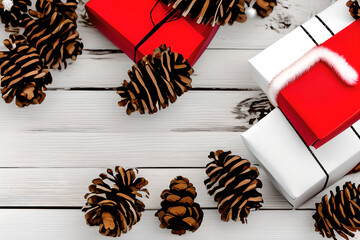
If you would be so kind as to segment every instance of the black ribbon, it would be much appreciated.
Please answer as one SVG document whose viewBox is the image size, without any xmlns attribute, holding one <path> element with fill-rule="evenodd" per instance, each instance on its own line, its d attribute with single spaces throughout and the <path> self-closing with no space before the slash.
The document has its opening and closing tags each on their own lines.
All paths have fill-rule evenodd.
<svg viewBox="0 0 360 240">
<path fill-rule="evenodd" d="M 329 179 L 329 174 L 313 152 L 307 145 L 297 131 L 295 130 L 298 135 L 305 145 L 311 154 L 317 162 L 321 168 L 324 172 L 326 176 L 326 180 L 322 190 L 323 190 L 327 187 Z M 330 32 L 330 33 L 333 37 L 335 35 L 334 33 L 324 21 L 317 15 L 314 17 L 321 22 L 320 23 Z M 317 41 L 314 38 L 305 28 L 303 25 L 300 26 L 303 30 L 314 43 L 314 44 L 318 46 L 319 45 Z M 358 138 L 360 139 L 360 135 L 357 132 L 353 126 L 351 126 L 351 128 Z M 288 122 L 292 125 L 290 122 L 290 121 Z M 293 128 L 295 129 L 294 126 Z"/>
<path fill-rule="evenodd" d="M 181 18 L 181 13 L 180 9 L 174 9 L 170 10 L 162 20 L 157 24 L 154 23 L 153 19 L 152 14 L 154 10 L 161 0 L 158 0 L 150 12 L 150 19 L 154 27 L 151 30 L 146 36 L 141 39 L 139 43 L 135 46 L 134 51 L 134 62 L 136 62 L 136 54 L 138 50 L 156 31 L 160 29 L 163 25 L 172 21 L 175 21 Z"/>
</svg>

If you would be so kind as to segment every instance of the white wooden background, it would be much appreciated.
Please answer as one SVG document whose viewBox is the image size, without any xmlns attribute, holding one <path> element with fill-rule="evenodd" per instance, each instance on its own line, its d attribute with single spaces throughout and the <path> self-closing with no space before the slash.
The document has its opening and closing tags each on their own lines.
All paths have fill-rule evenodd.
<svg viewBox="0 0 360 240">
<path fill-rule="evenodd" d="M 246 109 L 238 104 L 247 99 L 256 100 L 261 92 L 250 77 L 247 60 L 309 18 L 331 4 L 332 0 L 279 0 L 279 5 L 271 17 L 264 19 L 256 18 L 245 23 L 221 28 L 205 53 L 194 67 L 193 90 L 186 94 L 170 107 L 151 116 L 135 114 L 128 116 L 116 105 L 119 98 L 113 89 L 121 84 L 132 62 L 93 27 L 88 24 L 84 16 L 79 18 L 79 30 L 85 45 L 84 53 L 63 72 L 52 71 L 54 82 L 49 88 L 46 99 L 42 105 L 19 109 L 13 104 L 0 103 L 0 239 L 74 240 L 109 239 L 98 234 L 98 227 L 88 227 L 80 210 L 84 202 L 83 196 L 92 179 L 102 172 L 117 165 L 139 168 L 139 174 L 149 179 L 150 200 L 145 200 L 146 210 L 141 220 L 128 234 L 122 235 L 122 239 L 178 239 L 167 230 L 160 229 L 158 219 L 153 216 L 159 207 L 161 191 L 168 186 L 170 180 L 178 175 L 187 176 L 199 190 L 197 200 L 205 210 L 204 222 L 197 232 L 185 234 L 184 239 L 322 239 L 314 230 L 312 216 L 315 204 L 328 189 L 302 206 L 300 210 L 294 210 L 279 193 L 262 170 L 260 177 L 264 184 L 262 191 L 265 202 L 262 210 L 253 212 L 248 219 L 248 224 L 221 222 L 214 200 L 207 195 L 203 183 L 205 176 L 204 167 L 208 161 L 207 157 L 210 151 L 219 149 L 230 150 L 256 163 L 256 159 L 248 152 L 241 140 L 240 133 L 249 127 Z M 344 177 L 338 184 L 342 184 L 347 180 L 359 182 L 360 174 Z M 84 5 L 80 4 L 79 13 L 83 15 Z M 7 38 L 6 32 L 1 32 L 1 39 Z"/>
</svg>

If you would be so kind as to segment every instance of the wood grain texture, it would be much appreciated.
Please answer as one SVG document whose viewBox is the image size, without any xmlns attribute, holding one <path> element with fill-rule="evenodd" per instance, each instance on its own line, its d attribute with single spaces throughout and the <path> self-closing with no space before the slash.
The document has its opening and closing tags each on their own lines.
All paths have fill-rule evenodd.
<svg viewBox="0 0 360 240">
<path fill-rule="evenodd" d="M 106 168 L 73 168 L 69 169 L 57 168 L 48 168 L 44 169 L 34 168 L 21 168 L 19 169 L 0 169 L 0 192 L 7 192 L 7 194 L 0 195 L 0 206 L 8 206 L 17 207 L 21 206 L 34 207 L 81 207 L 85 202 L 83 197 L 88 191 L 87 187 L 95 177 L 97 179 L 100 173 L 106 172 Z M 150 199 L 143 199 L 147 209 L 159 209 L 161 200 L 160 195 L 163 190 L 169 188 L 169 182 L 176 177 L 180 175 L 186 177 L 193 183 L 197 190 L 198 195 L 196 201 L 204 208 L 216 208 L 216 203 L 211 196 L 207 194 L 205 186 L 203 182 L 207 177 L 205 173 L 205 168 L 198 169 L 188 168 L 183 169 L 173 168 L 162 168 L 160 169 L 153 168 L 149 169 L 139 169 L 138 175 L 146 178 L 150 182 L 146 187 L 150 193 Z M 270 182 L 271 181 L 262 170 L 259 177 L 264 183 L 264 187 L 260 190 L 266 200 L 264 204 L 264 209 L 292 209 L 291 205 L 281 195 Z M 117 163 L 115 162 L 108 166 L 114 168 Z M 169 156 L 169 161 L 174 160 Z M 208 162 L 205 158 L 204 165 Z M 132 167 L 132 163 L 128 163 L 129 166 Z M 27 197 L 19 198 L 21 195 Z M 149 157 L 148 161 L 153 161 Z"/>
<path fill-rule="evenodd" d="M 237 119 L 236 107 L 238 103 L 246 99 L 258 96 L 260 92 L 254 91 L 191 91 L 185 94 L 169 107 L 152 115 L 142 115 L 135 113 L 130 116 L 126 115 L 125 109 L 118 107 L 117 102 L 121 99 L 114 91 L 47 91 L 47 96 L 45 101 L 41 105 L 20 109 L 13 104 L 0 103 L 0 121 L 3 134 L 5 133 L 28 132 L 64 132 L 73 133 L 77 132 L 88 133 L 128 133 L 191 132 L 207 131 L 214 132 L 233 132 L 245 130 L 247 122 L 242 122 Z"/>
<path fill-rule="evenodd" d="M 313 211 L 298 211 L 286 210 L 278 211 L 270 210 L 253 212 L 249 217 L 248 224 L 244 224 L 232 222 L 222 222 L 216 210 L 204 210 L 204 220 L 200 228 L 194 233 L 188 233 L 181 238 L 192 240 L 208 240 L 227 239 L 231 240 L 246 239 L 269 240 L 289 239 L 296 240 L 319 240 L 323 239 L 319 234 L 314 231 L 314 223 L 312 217 Z M 102 236 L 98 233 L 98 227 L 90 227 L 86 225 L 84 218 L 83 213 L 76 209 L 68 210 L 26 209 L 1 209 L 0 215 L 3 216 L 0 220 L 0 239 L 13 240 L 26 239 L 49 240 L 47 239 L 58 240 L 70 239 L 83 240 L 105 240 L 110 238 Z M 135 225 L 131 231 L 121 236 L 121 239 L 129 240 L 148 239 L 179 239 L 179 236 L 171 235 L 169 230 L 159 228 L 159 221 L 154 217 L 155 211 L 146 211 L 143 215 L 141 221 Z"/>
<path fill-rule="evenodd" d="M 85 45 L 84 53 L 64 71 L 52 71 L 54 81 L 43 104 L 19 110 L 14 104 L 0 103 L 0 220 L 0 239 L 9 240 L 29 239 L 48 240 L 73 240 L 109 239 L 99 235 L 97 227 L 90 228 L 85 224 L 84 215 L 78 208 L 85 203 L 83 196 L 92 179 L 109 167 L 120 165 L 127 167 L 140 167 L 139 174 L 149 179 L 150 200 L 145 200 L 147 208 L 142 219 L 129 234 L 123 235 L 121 239 L 176 239 L 166 230 L 160 229 L 158 220 L 154 216 L 155 210 L 159 207 L 161 191 L 168 186 L 170 180 L 177 175 L 185 175 L 194 183 L 198 192 L 197 201 L 206 209 L 203 225 L 196 233 L 186 235 L 186 239 L 294 239 L 298 240 L 322 239 L 314 230 L 312 216 L 315 203 L 337 185 L 341 185 L 348 180 L 359 182 L 360 174 L 345 177 L 333 186 L 320 193 L 295 212 L 275 188 L 262 169 L 260 178 L 263 182 L 264 209 L 250 214 L 248 225 L 221 222 L 214 200 L 206 192 L 203 182 L 205 178 L 204 167 L 209 160 L 207 156 L 210 151 L 220 149 L 231 150 L 257 164 L 257 161 L 245 147 L 239 135 L 257 121 L 258 115 L 250 114 L 251 103 L 261 98 L 259 89 L 250 76 L 247 60 L 329 5 L 333 0 L 279 0 L 279 5 L 271 16 L 265 19 L 256 18 L 245 23 L 222 27 L 206 51 L 194 67 L 193 86 L 196 90 L 188 92 L 174 104 L 152 116 L 135 114 L 129 117 L 117 104 L 120 99 L 113 89 L 119 86 L 124 79 L 128 79 L 127 72 L 134 63 L 89 23 L 84 14 L 84 4 L 79 5 L 78 29 Z M 9 34 L 1 31 L 0 36 L 4 40 Z M 268 108 L 265 102 L 263 107 Z"/>
</svg>

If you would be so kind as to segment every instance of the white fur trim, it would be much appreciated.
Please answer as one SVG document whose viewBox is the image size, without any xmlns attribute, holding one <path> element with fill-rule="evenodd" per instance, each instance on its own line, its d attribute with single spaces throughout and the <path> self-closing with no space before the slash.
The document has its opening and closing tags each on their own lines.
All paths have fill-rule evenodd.
<svg viewBox="0 0 360 240">
<path fill-rule="evenodd" d="M 312 66 L 321 61 L 327 64 L 330 68 L 334 70 L 339 77 L 347 84 L 351 86 L 357 84 L 358 80 L 358 74 L 356 70 L 351 66 L 348 63 L 343 57 L 327 48 L 322 46 L 319 46 L 314 48 L 308 52 L 301 58 L 287 68 L 275 77 L 274 77 L 269 86 L 268 92 L 268 96 L 271 103 L 276 107 L 278 106 L 277 99 L 279 92 L 300 76 L 302 74 L 310 70 Z"/>
<path fill-rule="evenodd" d="M 13 5 L 13 1 L 11 0 L 2 0 L 2 3 L 4 7 L 5 12 L 6 11 L 11 11 L 11 9 Z"/>
</svg>

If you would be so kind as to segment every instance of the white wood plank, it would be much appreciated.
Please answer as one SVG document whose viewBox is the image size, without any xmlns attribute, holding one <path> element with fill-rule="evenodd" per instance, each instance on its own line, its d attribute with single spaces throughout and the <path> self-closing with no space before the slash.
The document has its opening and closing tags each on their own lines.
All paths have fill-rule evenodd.
<svg viewBox="0 0 360 240">
<path fill-rule="evenodd" d="M 187 233 L 183 238 L 196 240 L 205 239 L 215 240 L 216 239 L 227 239 L 231 240 L 244 239 L 271 240 L 286 240 L 290 239 L 297 240 L 319 240 L 323 239 L 318 233 L 314 231 L 313 211 L 294 211 L 290 210 L 276 211 L 271 210 L 267 211 L 258 211 L 251 213 L 248 219 L 248 224 L 244 224 L 231 222 L 223 222 L 219 219 L 219 215 L 216 210 L 204 210 L 204 219 L 200 228 L 195 233 Z M 80 210 L 60 210 L 28 209 L 2 209 L 0 212 L 1 217 L 0 220 L 0 238 L 8 240 L 31 239 L 46 240 L 50 239 L 55 240 L 71 239 L 82 240 L 90 240 L 109 239 L 109 237 L 101 236 L 98 232 L 98 227 L 90 227 L 86 225 L 83 214 Z M 131 231 L 121 236 L 121 239 L 137 239 L 179 239 L 179 236 L 171 235 L 169 230 L 160 229 L 158 219 L 154 217 L 155 211 L 146 211 L 143 215 L 141 221 L 135 225 Z"/>
<path fill-rule="evenodd" d="M 79 57 L 77 61 L 71 63 L 71 64 L 65 71 L 51 71 L 54 80 L 52 84 L 48 86 L 49 89 L 56 88 L 75 88 L 79 87 L 84 88 L 92 87 L 99 88 L 116 88 L 123 84 L 124 79 L 129 80 L 127 73 L 131 68 L 134 63 L 123 53 L 108 51 L 95 51 L 85 50 L 83 55 Z M 252 79 L 250 75 L 248 60 L 260 52 L 259 50 L 231 50 L 208 49 L 194 67 L 195 72 L 192 77 L 193 81 L 192 84 L 193 88 L 225 88 L 260 89 Z"/>
<path fill-rule="evenodd" d="M 191 91 L 185 94 L 181 97 L 171 106 L 152 115 L 141 115 L 137 113 L 127 116 L 124 108 L 118 107 L 117 102 L 121 99 L 114 91 L 47 91 L 47 96 L 44 102 L 40 105 L 20 109 L 13 104 L 0 103 L 0 125 L 3 133 L 8 132 L 69 132 L 96 133 L 94 132 L 122 133 L 126 132 L 131 133 L 167 132 L 171 131 L 178 132 L 203 131 L 218 131 L 222 132 L 231 131 L 238 131 L 242 129 L 243 123 L 237 119 L 236 106 L 242 100 L 258 96 L 259 92 L 255 91 L 250 92 L 238 91 Z"/>
<path fill-rule="evenodd" d="M 230 150 L 255 163 L 257 162 L 244 145 L 239 132 L 187 132 L 147 133 L 142 132 L 126 133 L 97 133 L 45 132 L 23 132 L 1 133 L 0 142 L 0 167 L 73 167 L 106 168 L 116 164 L 133 167 L 204 167 L 208 158 L 210 151 L 215 151 L 219 149 Z"/>
<path fill-rule="evenodd" d="M 88 192 L 88 187 L 93 179 L 98 177 L 100 173 L 106 172 L 106 168 L 80 168 L 76 169 L 72 168 L 26 168 L 18 169 L 0 169 L 0 192 L 7 193 L 0 195 L 0 207 L 7 207 L 11 206 L 52 207 L 81 207 L 85 202 L 83 195 Z M 216 208 L 216 203 L 211 196 L 207 194 L 205 186 L 203 182 L 207 177 L 205 173 L 205 169 L 198 169 L 188 168 L 186 169 L 166 168 L 160 169 L 139 169 L 139 176 L 145 177 L 149 182 L 147 187 L 150 192 L 150 199 L 143 199 L 147 209 L 158 209 L 161 201 L 160 195 L 163 190 L 169 187 L 170 181 L 177 176 L 181 175 L 188 178 L 193 183 L 197 190 L 198 194 L 196 200 L 203 208 Z M 280 194 L 275 188 L 263 171 L 260 171 L 260 178 L 263 182 L 264 186 L 260 191 L 263 195 L 265 200 L 263 207 L 265 209 L 292 209 L 291 205 Z M 117 163 L 115 162 L 107 167 L 114 168 Z M 133 167 L 132 163 L 128 162 L 127 166 Z M 205 158 L 204 165 L 208 162 Z M 149 158 L 148 161 L 154 161 Z"/>
</svg>

